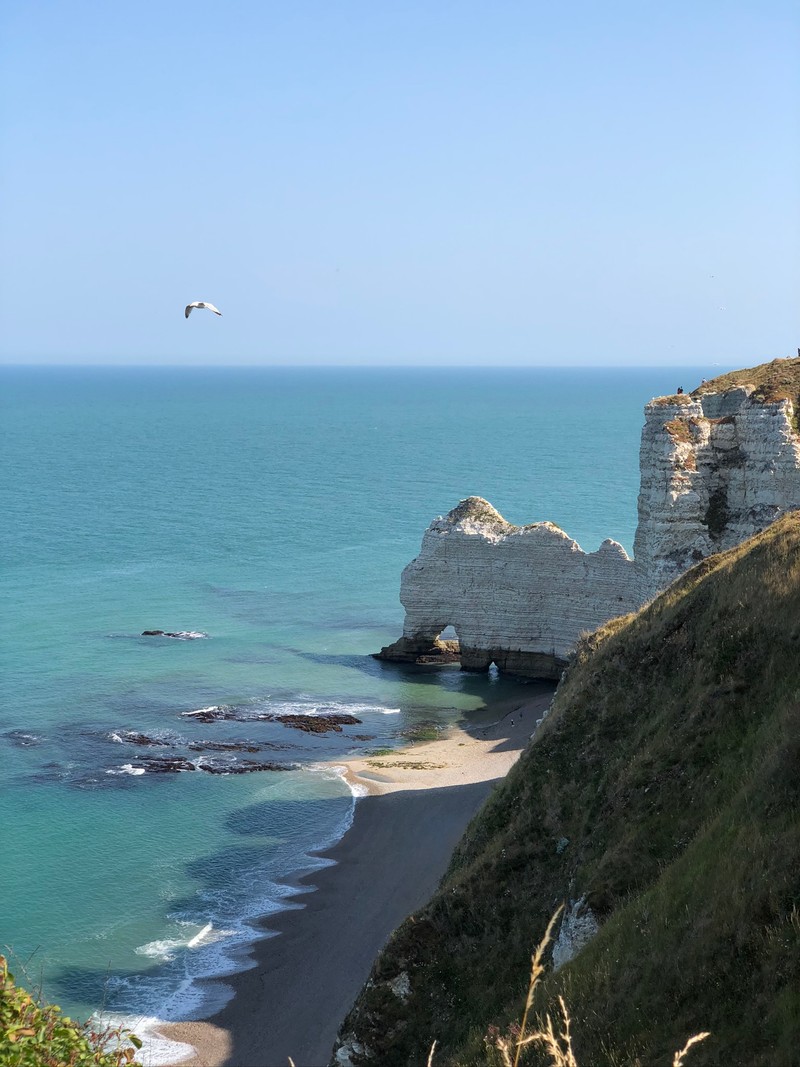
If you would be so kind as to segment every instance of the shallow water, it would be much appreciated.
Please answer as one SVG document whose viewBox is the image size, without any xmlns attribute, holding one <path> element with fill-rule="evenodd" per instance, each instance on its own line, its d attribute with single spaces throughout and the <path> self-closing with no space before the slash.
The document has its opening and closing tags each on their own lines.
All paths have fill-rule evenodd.
<svg viewBox="0 0 800 1067">
<path fill-rule="evenodd" d="M 448 723 L 523 690 L 518 682 L 445 672 L 411 672 L 368 657 L 402 631 L 399 572 L 417 552 L 426 525 L 470 493 L 485 496 L 512 522 L 555 521 L 590 551 L 611 535 L 631 551 L 635 525 L 642 404 L 678 385 L 673 370 L 328 370 L 6 369 L 2 371 L 2 586 L 2 839 L 0 943 L 10 947 L 15 968 L 74 1015 L 99 1009 L 173 1017 L 204 1011 L 192 977 L 231 969 L 253 917 L 280 905 L 290 874 L 319 862 L 308 854 L 344 832 L 353 800 L 343 781 L 317 764 L 398 742 L 401 730 L 412 722 Z M 209 741 L 251 741 L 261 751 L 234 756 L 295 765 L 297 769 L 239 774 L 147 773 L 147 756 L 178 752 L 195 760 L 224 758 L 188 748 Z M 271 720 L 200 722 L 184 712 L 226 704 L 244 713 L 348 713 L 362 721 L 339 732 L 308 735 Z M 139 731 L 173 746 L 140 747 L 120 739 L 123 731 Z M 139 636 L 145 628 L 202 635 L 186 639 Z M 679 371 L 688 388 L 711 370 Z"/>
</svg>

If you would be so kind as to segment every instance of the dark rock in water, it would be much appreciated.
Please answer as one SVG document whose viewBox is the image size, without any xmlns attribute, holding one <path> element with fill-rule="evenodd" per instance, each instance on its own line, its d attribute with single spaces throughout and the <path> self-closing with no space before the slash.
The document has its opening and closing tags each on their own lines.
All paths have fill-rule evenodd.
<svg viewBox="0 0 800 1067">
<path fill-rule="evenodd" d="M 402 637 L 389 646 L 385 646 L 377 653 L 373 653 L 373 658 L 394 662 L 424 665 L 445 665 L 460 662 L 461 652 L 458 640 L 436 638 L 432 640 L 428 638 L 417 639 L 406 637 Z"/>
<path fill-rule="evenodd" d="M 183 713 L 181 714 L 198 722 L 207 723 L 218 721 L 240 721 L 245 722 L 262 721 L 275 722 L 310 733 L 341 732 L 342 726 L 359 724 L 363 721 L 351 714 L 335 713 L 320 715 L 282 714 L 270 712 L 259 712 L 220 705 Z"/>
<path fill-rule="evenodd" d="M 4 735 L 11 743 L 19 747 L 25 747 L 34 746 L 42 743 L 42 739 L 36 735 L 22 730 L 8 730 Z"/>
<path fill-rule="evenodd" d="M 190 718 L 194 721 L 204 723 L 219 721 L 261 721 L 271 717 L 267 715 L 254 712 L 239 711 L 233 707 L 225 705 L 219 705 L 180 713 L 183 717 Z"/>
<path fill-rule="evenodd" d="M 271 761 L 242 760 L 232 763 L 208 763 L 201 765 L 197 769 L 213 774 L 241 774 L 259 771 L 288 771 L 298 769 L 300 764 L 292 763 L 282 763 Z"/>
<path fill-rule="evenodd" d="M 114 732 L 110 735 L 111 739 L 117 742 L 152 747 L 168 747 L 173 748 L 184 747 L 191 751 L 202 752 L 210 751 L 225 752 L 229 751 L 258 752 L 264 747 L 273 747 L 247 740 L 193 741 L 187 743 L 183 738 L 176 736 L 169 738 L 154 736 L 131 730 Z"/>
<path fill-rule="evenodd" d="M 183 640 L 190 640 L 206 638 L 208 636 L 205 632 L 193 631 L 184 631 L 172 632 L 160 630 L 146 630 L 141 633 L 141 636 L 162 636 L 167 638 L 171 638 Z"/>
<path fill-rule="evenodd" d="M 199 752 L 214 751 L 222 752 L 227 751 L 258 752 L 264 747 L 274 747 L 269 745 L 265 746 L 248 741 L 220 741 L 216 742 L 192 742 L 187 745 L 188 750 Z"/>
<path fill-rule="evenodd" d="M 141 758 L 134 769 L 140 769 L 149 774 L 158 774 L 200 771 L 211 774 L 241 774 L 262 771 L 285 771 L 297 769 L 298 765 L 293 763 L 280 763 L 273 761 L 265 761 L 225 759 L 214 760 L 214 759 L 193 761 L 181 756 L 152 756 Z"/>
<path fill-rule="evenodd" d="M 172 743 L 168 740 L 149 735 L 131 730 L 125 730 L 127 731 L 115 732 L 110 735 L 111 739 L 118 742 L 144 746 L 153 746 L 170 747 Z"/>
<path fill-rule="evenodd" d="M 341 732 L 343 725 L 354 725 L 359 724 L 363 721 L 353 715 L 336 713 L 324 715 L 274 715 L 273 720 L 287 726 L 309 733 L 325 733 L 330 731 Z"/>
<path fill-rule="evenodd" d="M 176 773 L 186 771 L 194 771 L 198 769 L 195 763 L 185 757 L 177 756 L 154 756 L 150 757 L 144 757 L 137 762 L 137 765 L 143 765 L 143 769 L 148 773 Z"/>
</svg>

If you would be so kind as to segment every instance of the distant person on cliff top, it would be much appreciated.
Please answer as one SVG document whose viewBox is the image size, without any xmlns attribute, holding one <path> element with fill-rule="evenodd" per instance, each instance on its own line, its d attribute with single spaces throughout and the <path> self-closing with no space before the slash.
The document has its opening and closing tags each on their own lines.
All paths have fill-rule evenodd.
<svg viewBox="0 0 800 1067">
<path fill-rule="evenodd" d="M 681 386 L 679 386 L 677 390 L 677 395 L 682 395 L 684 392 L 683 387 Z"/>
</svg>

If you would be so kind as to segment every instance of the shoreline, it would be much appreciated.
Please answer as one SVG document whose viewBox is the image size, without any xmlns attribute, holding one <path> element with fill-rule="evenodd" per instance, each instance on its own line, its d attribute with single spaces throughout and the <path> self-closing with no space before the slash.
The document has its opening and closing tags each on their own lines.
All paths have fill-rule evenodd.
<svg viewBox="0 0 800 1067">
<path fill-rule="evenodd" d="M 519 756 L 552 699 L 556 683 L 531 683 L 531 696 L 488 705 L 497 717 L 489 724 L 473 727 L 456 726 L 436 740 L 410 744 L 385 755 L 333 762 L 357 796 L 351 826 L 332 847 L 315 854 L 332 862 L 297 879 L 284 909 L 261 919 L 262 936 L 250 945 L 251 967 L 220 980 L 234 992 L 227 1005 L 205 1020 L 159 1024 L 151 1033 L 193 1049 L 170 1065 L 180 1067 L 286 1067 L 290 1055 L 298 1067 L 326 1067 L 337 1032 L 392 930 L 431 897 L 448 865 L 454 849 L 472 817 Z"/>
</svg>

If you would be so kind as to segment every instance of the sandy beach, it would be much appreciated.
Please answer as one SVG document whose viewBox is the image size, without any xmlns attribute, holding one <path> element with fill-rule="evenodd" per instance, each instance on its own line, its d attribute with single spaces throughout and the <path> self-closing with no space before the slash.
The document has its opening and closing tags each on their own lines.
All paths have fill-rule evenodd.
<svg viewBox="0 0 800 1067">
<path fill-rule="evenodd" d="M 496 717 L 491 724 L 468 731 L 457 727 L 440 739 L 399 749 L 388 755 L 346 762 L 345 777 L 368 792 L 357 802 L 352 827 L 334 847 L 321 855 L 336 862 L 299 880 L 292 907 L 264 921 L 267 936 L 252 946 L 256 966 L 225 980 L 234 990 L 234 998 L 210 1020 L 165 1025 L 159 1030 L 166 1038 L 193 1046 L 194 1052 L 179 1062 L 185 1067 L 286 1067 L 291 1056 L 297 1067 L 326 1067 L 338 1029 L 368 976 L 373 962 L 393 930 L 431 896 L 446 868 L 455 845 L 496 782 L 506 775 L 552 699 L 554 684 L 532 683 L 529 697 L 493 707 Z"/>
</svg>

